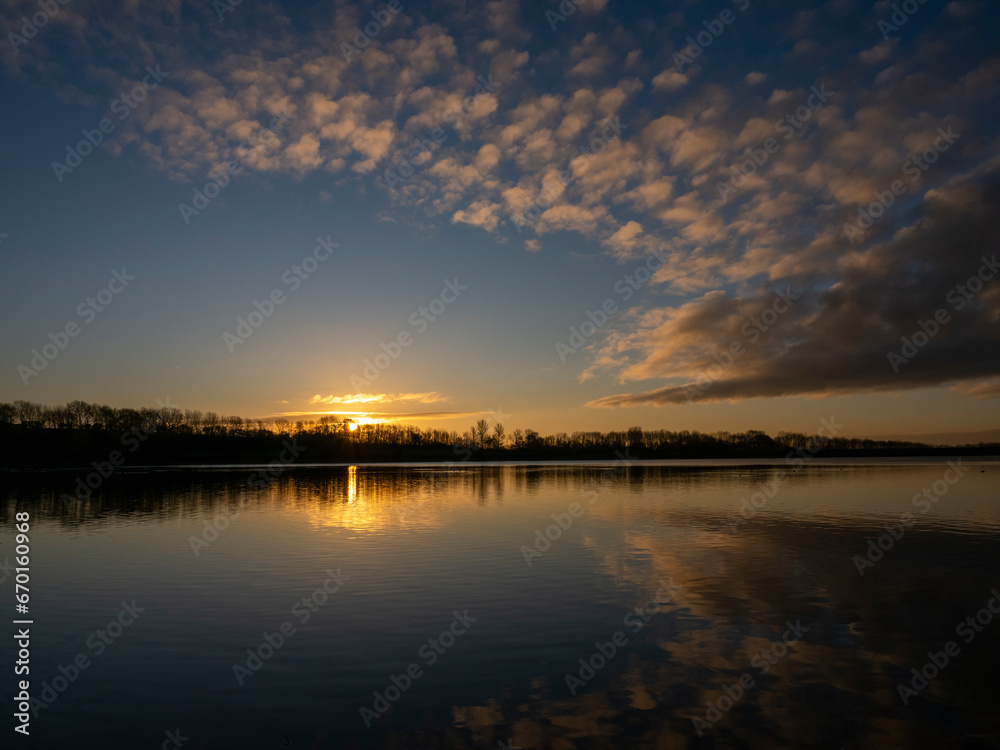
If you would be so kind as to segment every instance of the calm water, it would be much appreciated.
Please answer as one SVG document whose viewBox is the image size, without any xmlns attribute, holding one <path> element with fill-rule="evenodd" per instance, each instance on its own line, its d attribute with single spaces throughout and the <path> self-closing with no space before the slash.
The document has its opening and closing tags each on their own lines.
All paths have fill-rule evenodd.
<svg viewBox="0 0 1000 750">
<path fill-rule="evenodd" d="M 1 557 L 13 558 L 14 512 L 32 515 L 32 695 L 51 700 L 32 721 L 30 745 L 12 732 L 9 710 L 0 747 L 161 749 L 179 728 L 182 748 L 327 748 L 678 748 L 695 747 L 944 748 L 1000 747 L 1000 616 L 987 609 L 1000 578 L 1000 464 L 969 464 L 960 478 L 941 463 L 821 465 L 817 461 L 796 472 L 785 466 L 628 466 L 296 467 L 265 486 L 252 486 L 250 468 L 122 472 L 87 501 L 66 507 L 58 498 L 76 482 L 72 471 L 3 477 Z M 910 670 L 926 666 L 929 652 L 944 652 L 949 661 L 922 687 Z M 12 638 L 0 644 L 7 706 L 13 705 Z M 869 566 L 867 541 L 884 533 L 882 557 Z M 5 611 L 13 611 L 13 578 L 0 585 Z M 774 493 L 742 507 L 763 484 Z"/>
</svg>

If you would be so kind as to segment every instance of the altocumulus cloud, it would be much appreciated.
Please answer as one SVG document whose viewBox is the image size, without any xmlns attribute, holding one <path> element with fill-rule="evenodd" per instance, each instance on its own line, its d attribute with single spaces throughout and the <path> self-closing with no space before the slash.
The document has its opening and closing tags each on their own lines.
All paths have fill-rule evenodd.
<svg viewBox="0 0 1000 750">
<path fill-rule="evenodd" d="M 714 292 L 662 315 L 648 315 L 637 321 L 635 332 L 615 335 L 605 343 L 599 363 L 622 373 L 622 380 L 677 379 L 675 384 L 631 394 L 612 395 L 589 403 L 595 407 L 679 404 L 690 400 L 717 401 L 762 397 L 888 391 L 949 383 L 965 383 L 964 393 L 988 399 L 1000 393 L 1000 265 L 1000 231 L 995 218 L 1000 212 L 1000 162 L 994 161 L 975 173 L 957 177 L 929 193 L 908 226 L 863 252 L 845 253 L 838 263 L 841 278 L 829 288 L 806 294 L 766 330 L 754 323 L 769 306 L 768 292 L 736 299 Z M 904 338 L 910 338 L 940 310 L 946 310 L 948 322 L 940 324 L 932 345 L 915 353 L 905 366 L 895 366 L 888 354 L 901 352 Z M 692 390 L 699 375 L 715 367 L 722 372 L 709 388 Z M 745 353 L 729 362 L 724 352 L 734 340 L 744 345 Z M 816 273 L 789 277 L 803 283 L 819 278 Z M 702 340 L 706 335 L 712 343 L 706 349 Z M 968 280 L 986 277 L 982 285 Z"/>
<path fill-rule="evenodd" d="M 154 14 L 128 3 L 111 8 L 94 0 L 73 0 L 28 44 L 1 52 L 5 72 L 16 80 L 56 80 L 61 98 L 98 108 L 134 82 L 120 72 L 122 58 L 171 70 L 170 85 L 146 101 L 105 147 L 115 154 L 132 148 L 154 168 L 189 181 L 232 159 L 247 167 L 243 180 L 316 173 L 369 190 L 399 220 L 479 232 L 502 253 L 514 246 L 540 252 L 542 235 L 569 232 L 626 264 L 662 248 L 669 258 L 634 306 L 594 343 L 584 372 L 621 384 L 653 380 L 650 387 L 595 400 L 593 406 L 683 403 L 693 382 L 736 340 L 747 348 L 695 397 L 704 400 L 892 390 L 947 384 L 976 397 L 995 397 L 1000 367 L 997 284 L 988 284 L 906 365 L 893 372 L 886 355 L 945 303 L 949 291 L 998 251 L 998 133 L 995 119 L 984 116 L 1000 94 L 1000 59 L 993 48 L 988 4 L 970 5 L 960 14 L 929 4 L 889 41 L 878 32 L 878 9 L 827 2 L 802 15 L 756 3 L 681 74 L 671 60 L 705 18 L 701 6 L 673 12 L 656 23 L 623 23 L 613 3 L 588 2 L 553 31 L 538 5 L 515 2 L 424 6 L 408 3 L 362 52 L 346 60 L 340 49 L 374 6 L 338 1 L 294 23 L 279 4 L 242 3 L 220 23 L 207 2 L 200 15 L 172 3 Z M 853 246 L 842 228 L 888 189 L 911 157 L 930 148 L 940 127 L 962 135 Z M 377 179 L 438 127 L 449 134 L 403 184 L 390 191 Z M 753 156 L 790 116 L 800 123 L 768 160 L 744 176 L 737 194 L 721 198 L 716 187 Z M 802 295 L 756 342 L 748 343 L 741 327 L 787 286 Z M 37 4 L 6 0 L 6 33 Z M 513 220 L 534 207 L 544 209 L 520 239 Z M 291 124 L 276 137 L 254 138 L 282 113 Z M 825 105 L 810 112 L 807 101 L 814 84 L 831 93 Z M 766 35 L 770 50 L 752 58 L 739 51 Z M 625 125 L 607 140 L 594 139 L 608 121 Z M 476 91 L 483 77 L 496 82 L 495 90 Z"/>
</svg>

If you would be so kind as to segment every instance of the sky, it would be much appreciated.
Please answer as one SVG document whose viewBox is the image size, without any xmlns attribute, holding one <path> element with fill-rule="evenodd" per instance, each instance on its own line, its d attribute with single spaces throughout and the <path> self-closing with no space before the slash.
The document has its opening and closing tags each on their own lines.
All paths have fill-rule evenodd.
<svg viewBox="0 0 1000 750">
<path fill-rule="evenodd" d="M 0 200 L 0 399 L 58 404 L 77 399 L 123 406 L 166 404 L 246 417 L 352 415 L 462 431 L 479 417 L 545 433 L 621 429 L 820 431 L 826 418 L 846 437 L 974 432 L 996 428 L 1000 414 L 1000 275 L 997 9 L 986 0 L 786 3 L 770 0 L 655 3 L 606 0 L 352 3 L 0 0 L 0 84 L 3 94 Z"/>
</svg>

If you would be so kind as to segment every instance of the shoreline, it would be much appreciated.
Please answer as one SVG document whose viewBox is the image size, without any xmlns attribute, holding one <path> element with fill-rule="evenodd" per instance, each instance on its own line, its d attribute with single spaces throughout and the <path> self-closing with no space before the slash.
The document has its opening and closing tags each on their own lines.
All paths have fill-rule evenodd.
<svg viewBox="0 0 1000 750">
<path fill-rule="evenodd" d="M 625 461 L 618 459 L 545 459 L 462 461 L 400 461 L 318 462 L 289 464 L 282 467 L 283 471 L 357 468 L 372 469 L 376 468 L 439 469 L 459 471 L 466 468 L 528 468 L 563 467 L 598 468 L 612 466 L 642 468 L 761 468 L 789 466 L 789 462 L 783 458 L 773 457 L 630 458 Z M 961 452 L 910 456 L 837 456 L 815 457 L 809 460 L 808 467 L 918 466 L 946 464 L 950 461 L 960 460 L 969 465 L 1000 465 L 1000 455 L 973 455 Z M 245 463 L 192 463 L 123 465 L 115 468 L 115 473 L 167 471 L 171 472 L 226 471 L 258 470 L 270 467 L 271 463 L 249 462 Z M 0 466 L 0 473 L 46 473 L 92 471 L 94 466 L 74 465 Z M 798 466 L 799 471 L 807 466 Z"/>
</svg>

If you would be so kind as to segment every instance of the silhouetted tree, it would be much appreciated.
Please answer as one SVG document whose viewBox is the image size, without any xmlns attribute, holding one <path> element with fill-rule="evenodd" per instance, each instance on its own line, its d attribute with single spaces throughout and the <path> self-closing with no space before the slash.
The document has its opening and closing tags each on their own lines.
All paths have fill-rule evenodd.
<svg viewBox="0 0 1000 750">
<path fill-rule="evenodd" d="M 484 419 L 479 419 L 472 429 L 472 435 L 474 443 L 481 449 L 485 447 L 487 437 L 489 433 L 489 423 Z"/>
<path fill-rule="evenodd" d="M 624 431 L 581 431 L 543 436 L 533 429 L 515 429 L 509 437 L 503 424 L 480 419 L 465 433 L 390 423 L 365 424 L 355 431 L 349 431 L 350 421 L 326 414 L 315 421 L 257 420 L 165 407 L 119 408 L 79 401 L 53 406 L 19 401 L 0 404 L 0 430 L 8 456 L 19 450 L 23 461 L 91 460 L 82 454 L 99 446 L 120 446 L 120 434 L 134 428 L 152 429 L 158 435 L 148 443 L 162 446 L 145 455 L 160 455 L 163 461 L 173 456 L 269 456 L 280 450 L 280 440 L 292 437 L 310 441 L 310 455 L 320 460 L 380 460 L 391 457 L 451 460 L 469 458 L 473 452 L 488 447 L 498 452 L 513 449 L 521 456 L 543 458 L 609 457 L 623 448 L 642 448 L 642 457 L 765 456 L 780 458 L 799 450 L 852 452 L 927 451 L 927 447 L 911 442 L 827 437 L 782 431 L 773 438 L 763 431 L 702 433 L 693 431 L 643 430 L 637 426 Z M 993 452 L 998 444 L 981 444 L 970 448 Z M 172 439 L 160 439 L 161 434 L 174 435 Z"/>
<path fill-rule="evenodd" d="M 542 442 L 539 433 L 531 429 L 526 429 L 524 433 L 524 447 L 527 449 L 536 449 L 542 445 Z"/>
<path fill-rule="evenodd" d="M 643 435 L 643 431 L 641 427 L 630 427 L 626 434 L 627 444 L 626 442 L 627 447 L 634 449 L 642 449 L 644 446 Z"/>
</svg>

